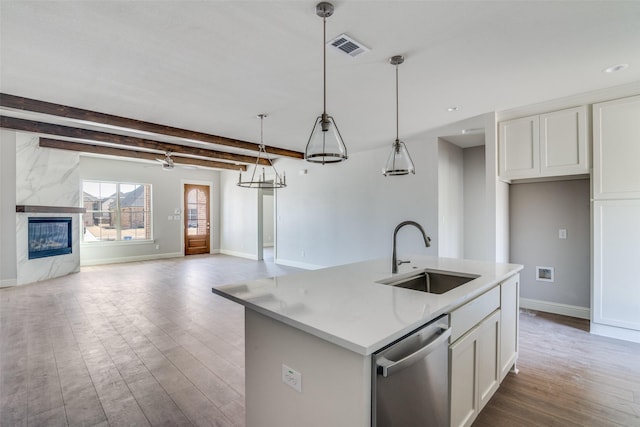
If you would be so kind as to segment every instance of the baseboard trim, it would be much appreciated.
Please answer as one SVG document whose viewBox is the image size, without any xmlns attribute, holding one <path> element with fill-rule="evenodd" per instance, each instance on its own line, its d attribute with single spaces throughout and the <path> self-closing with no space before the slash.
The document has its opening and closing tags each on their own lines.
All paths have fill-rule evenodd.
<svg viewBox="0 0 640 427">
<path fill-rule="evenodd" d="M 592 334 L 633 342 L 640 343 L 640 331 L 617 327 L 599 324 L 591 322 L 590 325 L 590 331 Z"/>
<path fill-rule="evenodd" d="M 4 279 L 0 280 L 0 288 L 8 287 L 17 286 L 17 278 L 12 278 L 14 279 Z"/>
<path fill-rule="evenodd" d="M 326 267 L 324 266 L 323 266 L 295 261 L 283 259 L 281 259 L 280 258 L 275 260 L 275 264 L 293 267 L 308 270 L 316 270 L 321 269 Z"/>
<path fill-rule="evenodd" d="M 92 260 L 81 260 L 80 265 L 81 267 L 86 266 L 104 265 L 111 264 L 124 263 L 142 261 L 182 257 L 185 255 L 179 251 L 175 253 L 169 253 L 126 257 L 109 258 Z"/>
<path fill-rule="evenodd" d="M 583 307 L 564 304 L 538 300 L 524 298 L 520 298 L 520 306 L 521 308 L 534 310 L 561 315 L 590 320 L 590 308 Z"/>
<path fill-rule="evenodd" d="M 255 254 L 241 252 L 228 250 L 224 249 L 219 249 L 219 253 L 227 255 L 239 257 L 254 260 L 258 260 L 258 256 Z"/>
</svg>

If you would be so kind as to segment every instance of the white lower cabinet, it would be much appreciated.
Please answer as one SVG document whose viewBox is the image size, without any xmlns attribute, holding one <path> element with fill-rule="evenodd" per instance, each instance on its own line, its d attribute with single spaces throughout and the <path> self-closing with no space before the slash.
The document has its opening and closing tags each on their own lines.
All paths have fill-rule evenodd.
<svg viewBox="0 0 640 427">
<path fill-rule="evenodd" d="M 491 314 L 476 326 L 469 330 L 466 334 L 450 345 L 451 391 L 451 426 L 470 426 L 482 408 L 498 388 L 500 381 L 500 308 Z"/>
<path fill-rule="evenodd" d="M 502 381 L 511 369 L 517 372 L 516 366 L 515 366 L 518 354 L 519 314 L 519 273 L 503 282 L 500 286 L 501 312 L 500 353 L 500 381 Z"/>
</svg>

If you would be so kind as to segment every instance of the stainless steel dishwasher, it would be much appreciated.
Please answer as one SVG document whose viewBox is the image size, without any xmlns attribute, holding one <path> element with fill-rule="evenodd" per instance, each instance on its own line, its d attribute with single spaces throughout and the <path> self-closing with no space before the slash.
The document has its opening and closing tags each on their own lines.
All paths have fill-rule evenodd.
<svg viewBox="0 0 640 427">
<path fill-rule="evenodd" d="M 449 372 L 448 346 L 451 333 L 449 325 L 449 315 L 445 314 L 389 346 L 374 354 L 372 366 L 372 427 L 449 427 L 449 388 L 448 384 Z"/>
</svg>

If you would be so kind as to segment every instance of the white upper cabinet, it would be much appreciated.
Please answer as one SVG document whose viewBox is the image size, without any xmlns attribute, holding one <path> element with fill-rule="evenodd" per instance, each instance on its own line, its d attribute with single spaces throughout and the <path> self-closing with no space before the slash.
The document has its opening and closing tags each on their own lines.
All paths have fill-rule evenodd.
<svg viewBox="0 0 640 427">
<path fill-rule="evenodd" d="M 593 105 L 593 142 L 594 160 L 593 183 L 593 198 L 598 199 L 635 199 L 640 198 L 640 96 L 634 96 Z"/>
<path fill-rule="evenodd" d="M 501 178 L 509 179 L 530 178 L 538 176 L 540 172 L 539 129 L 539 116 L 533 116 L 502 122 L 499 125 L 499 173 Z"/>
<path fill-rule="evenodd" d="M 588 131 L 588 118 L 586 105 L 579 107 L 501 122 L 499 124 L 499 175 L 501 179 L 508 180 L 561 177 L 560 176 L 589 174 L 590 158 Z"/>
</svg>

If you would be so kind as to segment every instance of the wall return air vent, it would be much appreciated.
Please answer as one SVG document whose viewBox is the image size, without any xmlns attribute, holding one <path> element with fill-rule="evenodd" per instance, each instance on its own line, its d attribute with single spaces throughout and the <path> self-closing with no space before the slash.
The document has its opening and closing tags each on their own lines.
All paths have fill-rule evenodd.
<svg viewBox="0 0 640 427">
<path fill-rule="evenodd" d="M 345 34 L 341 34 L 326 44 L 339 51 L 352 57 L 355 57 L 361 54 L 371 50 L 360 42 L 350 37 Z"/>
</svg>

